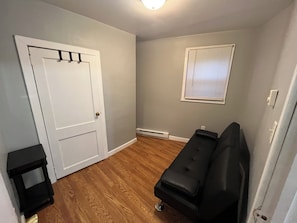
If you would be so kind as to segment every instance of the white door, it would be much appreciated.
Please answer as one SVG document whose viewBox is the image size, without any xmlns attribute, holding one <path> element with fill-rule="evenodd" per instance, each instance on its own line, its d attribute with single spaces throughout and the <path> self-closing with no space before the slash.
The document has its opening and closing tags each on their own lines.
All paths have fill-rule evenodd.
<svg viewBox="0 0 297 223">
<path fill-rule="evenodd" d="M 50 149 L 53 159 L 56 176 L 60 178 L 72 173 L 97 162 L 104 158 L 106 150 L 106 136 L 103 97 L 103 92 L 100 79 L 101 72 L 100 67 L 100 57 L 95 55 L 89 55 L 80 53 L 70 52 L 39 48 L 29 47 L 30 58 L 34 75 L 44 123 Z"/>
</svg>

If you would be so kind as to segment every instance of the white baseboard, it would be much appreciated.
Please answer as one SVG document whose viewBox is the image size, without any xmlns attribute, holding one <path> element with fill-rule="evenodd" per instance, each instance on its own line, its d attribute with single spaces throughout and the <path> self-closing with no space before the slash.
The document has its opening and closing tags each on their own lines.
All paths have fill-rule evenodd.
<svg viewBox="0 0 297 223">
<path fill-rule="evenodd" d="M 107 158 L 117 153 L 131 145 L 135 143 L 136 141 L 137 143 L 137 138 L 135 138 L 122 145 L 110 151 L 108 151 L 107 156 Z M 176 141 L 183 142 L 187 143 L 189 140 L 189 138 L 184 138 L 182 137 L 172 136 L 170 134 L 169 139 L 170 140 Z"/>
<path fill-rule="evenodd" d="M 136 141 L 137 143 L 137 138 L 135 138 L 122 145 L 110 151 L 108 151 L 107 156 L 107 158 L 117 153 L 131 145 L 135 143 Z"/>
<path fill-rule="evenodd" d="M 20 217 L 20 223 L 26 223 L 26 220 L 24 215 L 22 214 Z"/>
<path fill-rule="evenodd" d="M 183 142 L 187 143 L 189 140 L 189 138 L 185 138 L 176 136 L 169 135 L 169 140 L 177 141 L 182 142 Z"/>
</svg>

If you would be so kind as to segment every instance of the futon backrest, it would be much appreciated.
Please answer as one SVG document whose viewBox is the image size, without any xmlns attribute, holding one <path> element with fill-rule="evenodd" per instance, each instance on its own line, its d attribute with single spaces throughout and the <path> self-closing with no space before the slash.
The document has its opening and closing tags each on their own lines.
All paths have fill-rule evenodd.
<svg viewBox="0 0 297 223">
<path fill-rule="evenodd" d="M 234 122 L 233 122 L 225 129 L 218 140 L 216 148 L 212 155 L 211 160 L 212 163 L 219 155 L 222 152 L 228 147 L 232 147 L 239 148 L 240 144 L 240 126 L 238 123 Z"/>
<path fill-rule="evenodd" d="M 200 217 L 206 220 L 210 220 L 218 216 L 231 207 L 236 205 L 239 199 L 240 189 L 239 154 L 240 126 L 236 123 L 231 123 L 225 130 L 220 137 L 216 148 L 212 156 L 212 160 L 208 170 L 206 180 L 204 185 L 202 198 L 201 202 L 199 206 Z"/>
<path fill-rule="evenodd" d="M 239 203 L 238 208 L 238 222 L 246 222 L 247 212 L 248 198 L 249 182 L 249 178 L 250 158 L 250 154 L 248 148 L 243 131 L 241 131 L 240 138 L 240 163 L 241 187 Z"/>
</svg>

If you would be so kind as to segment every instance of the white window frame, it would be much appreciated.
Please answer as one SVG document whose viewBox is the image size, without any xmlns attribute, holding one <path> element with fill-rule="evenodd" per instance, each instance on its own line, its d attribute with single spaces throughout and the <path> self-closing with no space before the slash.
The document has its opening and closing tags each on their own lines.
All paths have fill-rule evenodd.
<svg viewBox="0 0 297 223">
<path fill-rule="evenodd" d="M 230 76 L 233 59 L 234 52 L 235 48 L 235 44 L 226 44 L 222 45 L 214 45 L 210 46 L 194 47 L 186 48 L 185 59 L 184 65 L 183 80 L 182 88 L 181 101 L 188 102 L 210 103 L 215 104 L 225 104 L 226 102 L 226 98 L 228 87 Z M 189 58 L 189 54 L 191 50 L 197 50 L 201 49 L 203 50 L 207 49 L 220 48 L 227 48 L 225 47 L 230 47 L 231 49 L 231 53 L 229 61 L 227 77 L 226 78 L 225 90 L 223 99 L 221 100 L 212 98 L 192 97 L 186 97 L 185 95 L 187 79 L 188 62 Z"/>
</svg>

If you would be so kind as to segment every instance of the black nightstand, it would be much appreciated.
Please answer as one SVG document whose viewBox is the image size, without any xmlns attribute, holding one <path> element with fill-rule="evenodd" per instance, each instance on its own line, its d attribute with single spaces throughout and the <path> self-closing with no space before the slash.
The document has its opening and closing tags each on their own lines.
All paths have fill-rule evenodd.
<svg viewBox="0 0 297 223">
<path fill-rule="evenodd" d="M 43 208 L 49 205 L 54 203 L 53 197 L 54 193 L 48 174 L 46 166 L 47 164 L 46 157 L 45 153 L 41 144 L 8 153 L 7 164 L 7 170 L 9 177 L 13 179 L 15 186 L 16 190 L 18 194 L 20 205 L 20 212 L 24 212 L 26 218 L 31 216 Z M 44 181 L 40 183 L 34 185 L 28 188 L 25 187 L 24 181 L 22 175 L 28 172 L 39 168 L 43 169 L 42 170 Z"/>
</svg>

